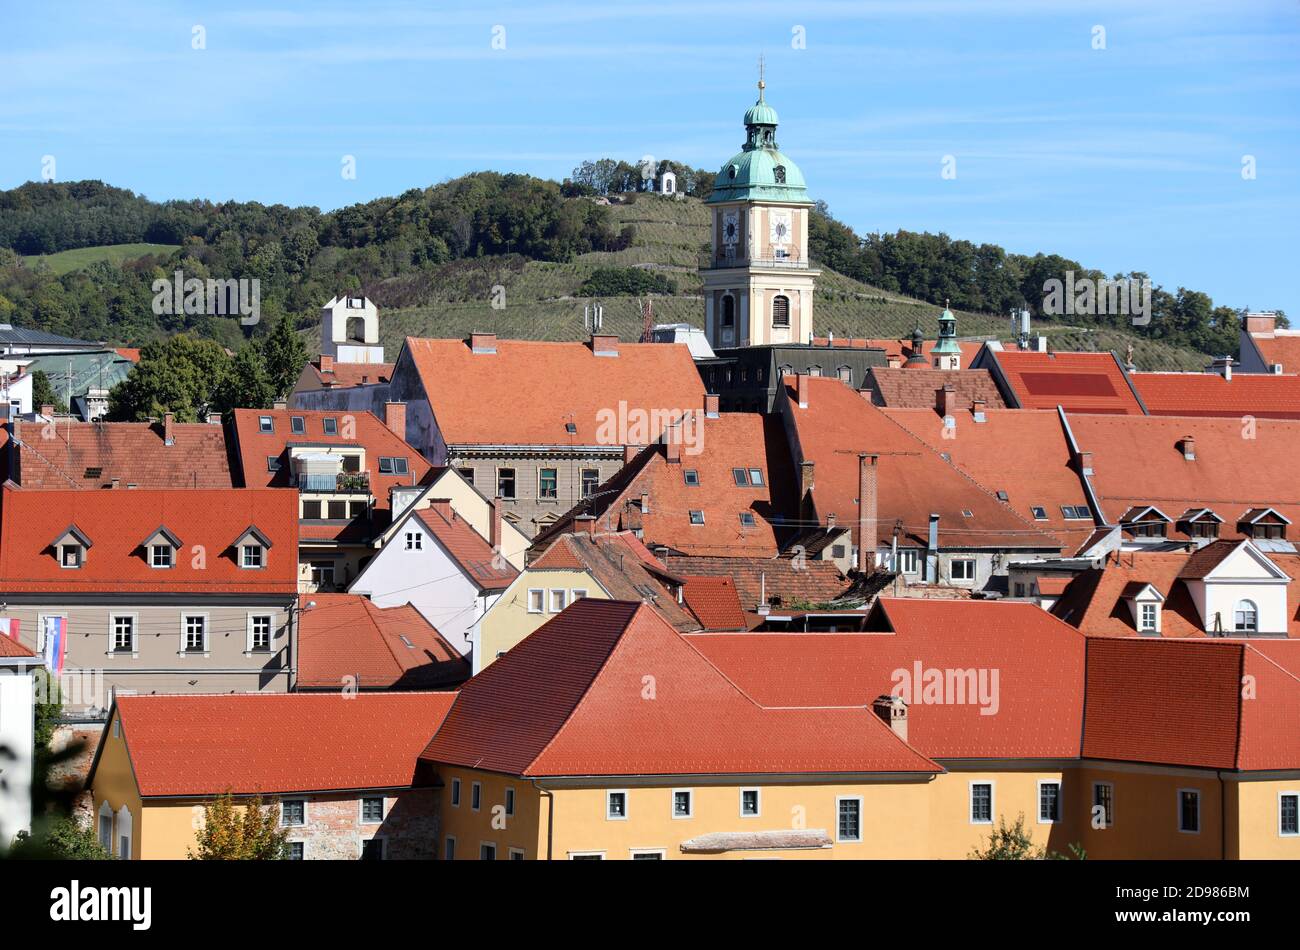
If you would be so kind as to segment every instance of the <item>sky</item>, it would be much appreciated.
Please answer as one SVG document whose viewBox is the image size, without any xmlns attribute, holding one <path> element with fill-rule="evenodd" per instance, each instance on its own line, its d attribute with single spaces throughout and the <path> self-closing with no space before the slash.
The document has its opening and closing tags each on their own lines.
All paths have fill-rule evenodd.
<svg viewBox="0 0 1300 950">
<path fill-rule="evenodd" d="M 743 113 L 756 98 L 757 61 L 766 58 L 767 100 L 779 112 L 778 144 L 804 171 L 811 195 L 857 231 L 929 230 L 1022 253 L 1058 253 L 1109 273 L 1141 269 L 1170 291 L 1182 286 L 1210 293 L 1216 304 L 1300 313 L 1296 258 L 1300 197 L 1300 4 L 1293 0 L 903 0 L 793 3 L 762 0 L 591 4 L 394 2 L 30 3 L 0 0 L 0 189 L 53 173 L 57 180 L 99 179 L 158 200 L 200 197 L 334 208 L 488 169 L 563 179 L 583 159 L 655 156 L 716 170 L 741 146 Z M 342 174 L 350 155 L 356 177 Z"/>
</svg>

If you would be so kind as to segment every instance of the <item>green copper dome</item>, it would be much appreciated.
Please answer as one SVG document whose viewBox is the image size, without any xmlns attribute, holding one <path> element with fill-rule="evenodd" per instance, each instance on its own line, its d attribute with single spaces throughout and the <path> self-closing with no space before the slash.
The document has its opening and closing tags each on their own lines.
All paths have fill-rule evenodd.
<svg viewBox="0 0 1300 950">
<path fill-rule="evenodd" d="M 797 165 L 778 150 L 775 135 L 778 120 L 777 113 L 764 99 L 764 82 L 759 82 L 759 100 L 745 114 L 746 140 L 741 151 L 724 164 L 718 173 L 708 203 L 755 200 L 809 204 L 805 180 Z"/>
</svg>

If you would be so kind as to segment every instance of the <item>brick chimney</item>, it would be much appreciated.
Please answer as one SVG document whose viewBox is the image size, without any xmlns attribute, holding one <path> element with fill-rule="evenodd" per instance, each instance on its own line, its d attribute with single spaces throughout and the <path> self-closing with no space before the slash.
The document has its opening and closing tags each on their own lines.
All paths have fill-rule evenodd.
<svg viewBox="0 0 1300 950">
<path fill-rule="evenodd" d="M 169 446 L 175 444 L 174 427 L 174 413 L 169 411 L 163 414 L 163 426 L 164 444 Z"/>
<path fill-rule="evenodd" d="M 886 694 L 878 697 L 872 704 L 872 710 L 882 721 L 886 723 L 899 738 L 906 742 L 908 737 L 908 707 L 902 698 Z"/>
<path fill-rule="evenodd" d="M 502 499 L 498 494 L 489 504 L 489 544 L 494 552 L 499 551 L 501 543 Z"/>
<path fill-rule="evenodd" d="M 330 355 L 322 355 L 320 356 L 319 367 L 322 374 L 334 372 L 334 357 Z"/>
<path fill-rule="evenodd" d="M 1276 315 L 1272 313 L 1248 313 L 1245 318 L 1245 329 L 1251 336 L 1267 338 L 1275 337 L 1276 330 Z"/>
<path fill-rule="evenodd" d="M 453 513 L 451 505 L 451 500 L 446 498 L 429 499 L 429 507 L 448 521 L 453 520 Z"/>
<path fill-rule="evenodd" d="M 952 383 L 945 383 L 941 389 L 936 390 L 936 409 L 941 416 L 946 418 L 952 416 L 955 408 L 955 391 Z"/>
<path fill-rule="evenodd" d="M 623 463 L 625 466 L 631 463 L 635 458 L 639 451 L 639 447 L 635 445 L 625 445 L 623 448 Z"/>
<path fill-rule="evenodd" d="M 595 535 L 597 519 L 593 514 L 584 513 L 575 517 L 574 522 L 574 533 L 584 533 L 590 535 Z"/>
<path fill-rule="evenodd" d="M 1093 452 L 1080 452 L 1078 455 L 1079 470 L 1082 475 L 1089 476 L 1093 474 Z"/>
<path fill-rule="evenodd" d="M 973 421 L 977 423 L 982 423 L 986 422 L 986 401 L 982 399 L 974 399 L 972 403 L 972 409 Z"/>
<path fill-rule="evenodd" d="M 220 413 L 209 413 L 206 418 L 207 424 L 220 425 L 222 420 Z"/>
<path fill-rule="evenodd" d="M 113 477 L 111 480 L 110 487 L 113 489 L 118 489 L 120 484 L 120 477 Z"/>
<path fill-rule="evenodd" d="M 874 570 L 876 554 L 878 546 L 877 473 L 878 454 L 859 453 L 859 485 L 858 506 L 859 536 L 857 567 L 860 574 L 866 574 Z"/>
<path fill-rule="evenodd" d="M 896 354 L 889 354 L 887 357 L 887 367 L 893 369 L 897 369 L 901 367 L 902 363 L 901 357 Z"/>
<path fill-rule="evenodd" d="M 1232 377 L 1232 368 L 1234 361 L 1230 355 L 1216 358 L 1212 361 L 1209 371 L 1220 375 L 1227 381 L 1231 381 Z"/>
<path fill-rule="evenodd" d="M 495 333 L 477 332 L 472 332 L 470 340 L 471 349 L 472 353 L 479 354 L 495 354 L 496 350 L 497 338 Z"/>
<path fill-rule="evenodd" d="M 809 376 L 806 374 L 797 374 L 797 384 L 798 404 L 799 408 L 807 408 L 809 401 Z"/>
<path fill-rule="evenodd" d="M 705 399 L 705 414 L 706 418 L 717 418 L 719 414 L 719 396 L 716 394 L 706 394 Z"/>
<path fill-rule="evenodd" d="M 670 463 L 681 463 L 681 423 L 679 422 L 665 428 L 664 437 L 666 452 L 666 460 Z"/>
<path fill-rule="evenodd" d="M 1184 458 L 1189 461 L 1193 461 L 1196 459 L 1195 450 L 1195 443 L 1194 436 L 1190 434 L 1183 437 L 1180 443 L 1180 447 Z"/>
<path fill-rule="evenodd" d="M 643 515 L 649 512 L 650 501 L 648 492 L 641 492 L 640 509 Z"/>
<path fill-rule="evenodd" d="M 53 419 L 54 415 L 54 406 L 51 404 L 43 404 L 41 407 L 41 415 L 47 419 Z"/>
<path fill-rule="evenodd" d="M 801 463 L 800 470 L 800 492 L 801 500 L 806 502 L 814 486 L 814 461 L 806 460 Z"/>
<path fill-rule="evenodd" d="M 283 399 L 276 399 L 273 404 L 273 409 L 278 410 L 287 410 L 288 408 L 287 400 Z"/>
<path fill-rule="evenodd" d="M 384 420 L 388 429 L 399 438 L 405 440 L 406 426 L 406 406 L 404 402 L 396 401 L 385 402 L 385 413 Z"/>
<path fill-rule="evenodd" d="M 590 342 L 593 355 L 600 356 L 618 357 L 619 336 L 611 334 L 592 334 Z"/>
</svg>

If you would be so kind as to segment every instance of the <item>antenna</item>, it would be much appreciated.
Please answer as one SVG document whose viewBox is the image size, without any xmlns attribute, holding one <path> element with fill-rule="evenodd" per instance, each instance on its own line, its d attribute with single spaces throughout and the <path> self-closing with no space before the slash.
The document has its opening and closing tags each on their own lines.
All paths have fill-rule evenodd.
<svg viewBox="0 0 1300 950">
<path fill-rule="evenodd" d="M 584 306 L 584 326 L 587 332 L 597 332 L 602 328 L 603 322 L 603 306 L 598 303 L 594 304 L 589 304 Z"/>
</svg>

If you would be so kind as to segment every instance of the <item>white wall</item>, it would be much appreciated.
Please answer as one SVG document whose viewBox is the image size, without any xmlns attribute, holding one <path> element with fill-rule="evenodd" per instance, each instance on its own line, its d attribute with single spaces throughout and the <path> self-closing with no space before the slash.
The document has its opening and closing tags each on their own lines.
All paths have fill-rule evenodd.
<svg viewBox="0 0 1300 950">
<path fill-rule="evenodd" d="M 5 749 L 0 761 L 0 849 L 7 848 L 19 830 L 30 830 L 32 767 L 34 732 L 34 676 L 10 666 L 0 666 L 0 748 Z"/>
</svg>

